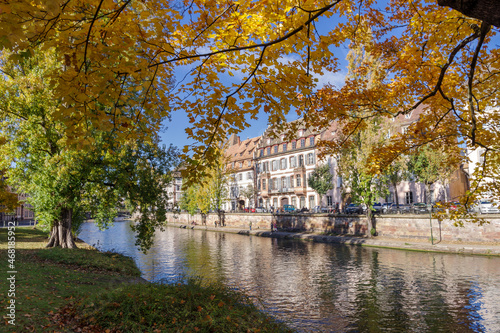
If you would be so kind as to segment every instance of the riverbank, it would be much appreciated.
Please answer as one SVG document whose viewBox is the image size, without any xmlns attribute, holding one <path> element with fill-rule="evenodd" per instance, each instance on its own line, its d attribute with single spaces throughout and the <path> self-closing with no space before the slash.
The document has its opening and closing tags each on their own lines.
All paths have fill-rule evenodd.
<svg viewBox="0 0 500 333">
<path fill-rule="evenodd" d="M 269 316 L 258 310 L 245 296 L 229 290 L 221 285 L 202 285 L 197 279 L 188 279 L 176 284 L 165 285 L 149 283 L 140 277 L 140 272 L 131 258 L 114 253 L 100 252 L 83 242 L 77 241 L 78 249 L 44 249 L 48 233 L 28 227 L 19 227 L 11 230 L 0 228 L 0 260 L 3 268 L 0 272 L 0 280 L 9 282 L 0 288 L 0 306 L 4 320 L 0 325 L 0 332 L 156 332 L 235 331 L 239 330 L 253 332 L 258 331 L 291 332 L 284 324 L 278 323 Z"/>
<path fill-rule="evenodd" d="M 272 232 L 268 229 L 252 229 L 254 230 L 230 227 L 218 227 L 198 225 L 194 225 L 183 223 L 168 222 L 166 226 L 173 227 L 183 227 L 193 229 L 206 230 L 216 232 L 223 232 L 264 237 L 269 237 L 326 243 L 331 243 L 362 246 L 405 250 L 408 251 L 417 251 L 447 253 L 474 255 L 500 256 L 500 243 L 462 242 L 450 242 L 440 241 L 439 238 L 435 239 L 433 245 L 430 239 L 391 238 L 378 236 L 372 238 L 353 236 L 344 236 L 328 235 L 317 233 L 296 232 L 278 231 Z"/>
</svg>

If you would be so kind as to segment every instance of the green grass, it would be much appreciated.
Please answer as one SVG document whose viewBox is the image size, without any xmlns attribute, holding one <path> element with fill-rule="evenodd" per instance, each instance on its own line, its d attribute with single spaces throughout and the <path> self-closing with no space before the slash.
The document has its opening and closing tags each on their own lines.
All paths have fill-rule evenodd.
<svg viewBox="0 0 500 333">
<path fill-rule="evenodd" d="M 83 243 L 77 243 L 80 249 L 45 249 L 47 234 L 39 230 L 18 227 L 16 231 L 16 256 L 15 260 L 16 280 L 16 326 L 8 325 L 7 319 L 0 323 L 0 332 L 108 332 L 197 332 L 286 332 L 290 331 L 284 324 L 278 323 L 258 310 L 247 298 L 220 285 L 203 286 L 196 280 L 190 279 L 187 284 L 165 285 L 143 283 L 139 271 L 131 259 L 115 253 L 102 253 Z M 9 274 L 7 248 L 7 229 L 0 230 L 0 279 L 5 282 Z M 0 286 L 0 306 L 4 318 L 10 300 L 8 286 L 3 282 Z"/>
<path fill-rule="evenodd" d="M 105 330 L 128 332 L 270 332 L 292 332 L 285 325 L 276 322 L 261 312 L 245 297 L 222 286 L 215 285 L 203 286 L 195 280 L 191 280 L 186 284 L 178 284 L 164 285 L 158 284 L 136 285 L 127 285 L 115 290 L 98 295 L 89 299 L 85 302 L 77 305 L 77 312 L 84 315 L 79 321 L 88 326 L 99 322 L 99 329 Z"/>
</svg>

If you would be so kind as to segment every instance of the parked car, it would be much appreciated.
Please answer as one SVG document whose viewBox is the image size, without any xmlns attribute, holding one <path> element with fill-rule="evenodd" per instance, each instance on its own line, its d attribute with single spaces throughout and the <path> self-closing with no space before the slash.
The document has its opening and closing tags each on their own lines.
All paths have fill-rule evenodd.
<svg viewBox="0 0 500 333">
<path fill-rule="evenodd" d="M 427 214 L 430 212 L 426 203 L 413 203 L 410 210 L 412 214 Z"/>
<path fill-rule="evenodd" d="M 382 213 L 383 205 L 380 203 L 374 203 L 372 206 L 372 210 L 373 214 L 380 214 Z"/>
<path fill-rule="evenodd" d="M 405 214 L 406 214 L 410 213 L 411 209 L 411 205 L 403 204 L 398 204 L 400 205 L 393 204 L 390 208 L 390 213 Z"/>
<path fill-rule="evenodd" d="M 312 212 L 317 213 L 329 213 L 334 209 L 331 207 L 327 207 L 315 206 L 312 210 Z"/>
<path fill-rule="evenodd" d="M 299 212 L 304 213 L 310 212 L 308 211 L 310 210 L 306 207 L 304 207 L 300 209 Z"/>
<path fill-rule="evenodd" d="M 283 206 L 283 212 L 288 213 L 292 213 L 296 211 L 296 209 L 294 205 L 288 205 L 288 204 Z"/>
<path fill-rule="evenodd" d="M 492 213 L 500 213 L 499 204 L 494 202 L 490 200 L 480 200 L 476 205 L 474 208 L 474 211 L 481 214 Z"/>
<path fill-rule="evenodd" d="M 267 211 L 267 209 L 263 207 L 256 207 L 255 210 L 256 213 L 266 213 Z"/>
<path fill-rule="evenodd" d="M 381 212 L 384 214 L 386 214 L 390 213 L 390 212 L 392 205 L 396 205 L 394 203 L 390 202 L 386 203 L 384 203 L 382 204 L 382 208 Z"/>
<path fill-rule="evenodd" d="M 349 204 L 346 208 L 345 210 L 346 214 L 363 214 L 363 208 L 360 206 L 356 204 Z"/>
</svg>

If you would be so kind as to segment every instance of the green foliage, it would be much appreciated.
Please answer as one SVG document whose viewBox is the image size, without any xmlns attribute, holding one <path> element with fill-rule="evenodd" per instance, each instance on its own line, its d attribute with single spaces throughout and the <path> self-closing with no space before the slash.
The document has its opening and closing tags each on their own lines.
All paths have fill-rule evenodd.
<svg viewBox="0 0 500 333">
<path fill-rule="evenodd" d="M 373 170 L 372 152 L 382 143 L 384 139 L 381 134 L 381 126 L 380 119 L 374 119 L 366 125 L 363 132 L 353 135 L 346 141 L 341 150 L 339 157 L 339 171 L 343 178 L 345 186 L 350 188 L 350 194 L 354 203 L 363 204 L 371 208 L 378 198 L 385 196 L 388 192 L 387 179 L 380 173 L 374 173 Z M 368 208 L 367 213 L 372 213 Z M 338 140 L 344 140 L 340 136 Z"/>
<path fill-rule="evenodd" d="M 54 61 L 54 51 L 36 52 L 19 63 L 9 61 L 8 53 L 4 53 L 1 64 L 7 79 L 0 83 L 0 133 L 8 139 L 0 148 L 6 164 L 11 166 L 6 172 L 9 183 L 19 191 L 30 194 L 28 201 L 34 208 L 38 221 L 49 229 L 60 220 L 63 211 L 70 211 L 73 232 L 77 231 L 89 211 L 100 228 L 106 228 L 117 215 L 117 208 L 125 201 L 132 212 L 138 213 L 139 221 L 133 227 L 137 234 L 137 245 L 146 250 L 151 246 L 155 227 L 159 226 L 165 221 L 167 199 L 164 185 L 169 182 L 170 171 L 177 163 L 178 151 L 172 147 L 160 147 L 158 137 L 153 135 L 147 140 L 119 140 L 120 133 L 137 130 L 128 125 L 118 128 L 112 123 L 107 131 L 93 127 L 92 122 L 83 117 L 74 125 L 73 138 L 69 137 L 66 130 L 69 125 L 58 117 L 61 101 L 54 96 L 55 87 L 46 78 L 60 65 Z M 118 106 L 111 109 L 98 106 L 96 113 L 113 113 L 122 121 L 133 115 Z M 67 142 L 79 138 L 84 148 Z M 81 127 L 85 127 L 85 135 L 77 135 Z M 139 131 L 142 125 L 137 122 L 136 126 Z"/>
<path fill-rule="evenodd" d="M 199 191 L 200 185 L 195 185 L 188 187 L 184 192 L 180 202 L 180 207 L 181 209 L 186 211 L 192 216 L 197 212 L 198 208 L 197 199 Z"/>
<path fill-rule="evenodd" d="M 308 185 L 320 195 L 320 197 L 324 196 L 329 190 L 333 189 L 333 185 L 332 181 L 333 179 L 333 175 L 330 171 L 330 166 L 327 164 L 322 164 L 324 165 L 317 166 L 308 179 Z"/>
</svg>

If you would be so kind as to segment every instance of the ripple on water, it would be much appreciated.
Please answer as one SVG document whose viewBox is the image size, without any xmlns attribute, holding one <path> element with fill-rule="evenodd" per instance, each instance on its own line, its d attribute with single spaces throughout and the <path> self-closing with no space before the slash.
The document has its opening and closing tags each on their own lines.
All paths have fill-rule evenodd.
<svg viewBox="0 0 500 333">
<path fill-rule="evenodd" d="M 91 224 L 84 224 L 80 237 L 90 244 L 96 244 L 101 250 L 113 250 L 131 256 L 135 259 L 145 278 L 152 281 L 174 281 L 185 275 L 197 275 L 209 281 L 220 281 L 249 295 L 268 312 L 302 331 L 337 332 L 500 332 L 500 259 L 446 254 L 436 254 L 322 244 L 171 228 L 157 233 L 154 246 L 148 254 L 143 254 L 134 247 L 134 238 L 127 223 L 116 223 L 112 229 L 100 232 Z"/>
</svg>

